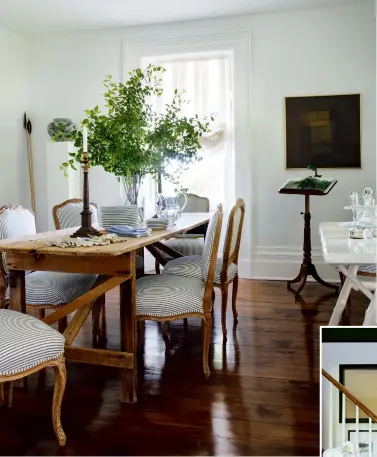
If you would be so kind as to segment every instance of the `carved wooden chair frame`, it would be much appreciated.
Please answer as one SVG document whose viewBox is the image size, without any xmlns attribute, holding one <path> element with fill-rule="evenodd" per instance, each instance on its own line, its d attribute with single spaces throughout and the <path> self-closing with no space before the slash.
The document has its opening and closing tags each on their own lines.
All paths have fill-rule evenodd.
<svg viewBox="0 0 377 457">
<path fill-rule="evenodd" d="M 11 406 L 12 401 L 13 385 L 12 381 L 24 378 L 47 367 L 53 367 L 55 374 L 55 380 L 52 409 L 52 418 L 53 426 L 58 443 L 61 446 L 65 446 L 66 442 L 66 436 L 63 430 L 61 422 L 61 406 L 66 384 L 67 375 L 66 374 L 65 360 L 63 355 L 62 355 L 56 359 L 47 361 L 23 372 L 12 375 L 0 375 L 0 408 L 3 406 Z M 6 393 L 5 382 L 9 382 L 9 386 Z"/>
<path fill-rule="evenodd" d="M 173 320 L 184 319 L 191 317 L 200 317 L 203 321 L 203 370 L 206 378 L 208 379 L 210 375 L 209 365 L 208 364 L 210 340 L 212 329 L 212 314 L 213 298 L 214 276 L 216 266 L 223 216 L 222 205 L 220 204 L 218 208 L 219 216 L 217 225 L 214 237 L 210 263 L 208 273 L 203 300 L 203 313 L 186 313 L 175 316 L 157 317 L 146 315 L 137 315 L 136 320 L 141 321 L 150 320 L 162 322 L 169 322 Z M 137 337 L 142 338 L 142 334 Z"/>
<path fill-rule="evenodd" d="M 228 296 L 228 287 L 230 283 L 233 283 L 232 294 L 232 306 L 233 316 L 235 320 L 238 318 L 238 314 L 236 304 L 239 278 L 237 273 L 234 278 L 228 281 L 228 268 L 233 263 L 238 266 L 238 261 L 241 239 L 244 219 L 245 211 L 245 202 L 241 199 L 238 198 L 230 213 L 227 226 L 226 241 L 223 253 L 223 262 L 220 277 L 220 284 L 215 284 L 215 286 L 221 289 L 222 296 L 221 315 L 223 335 L 225 339 L 227 334 L 226 323 L 227 302 Z M 240 221 L 235 246 L 233 252 L 230 252 L 232 241 L 232 237 L 235 215 L 239 209 L 241 212 Z"/>
<path fill-rule="evenodd" d="M 61 230 L 61 228 L 58 216 L 58 210 L 71 203 L 82 203 L 83 201 L 82 199 L 72 198 L 74 199 L 69 199 L 57 205 L 56 205 L 52 208 L 52 212 L 54 223 L 56 230 Z M 98 205 L 92 202 L 91 201 L 90 206 L 94 206 L 97 210 L 98 212 Z"/>
</svg>

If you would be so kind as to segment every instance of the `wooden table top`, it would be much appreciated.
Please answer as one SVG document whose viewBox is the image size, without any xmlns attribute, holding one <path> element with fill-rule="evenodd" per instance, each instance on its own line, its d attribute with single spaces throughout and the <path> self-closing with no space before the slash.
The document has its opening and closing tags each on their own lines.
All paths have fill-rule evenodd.
<svg viewBox="0 0 377 457">
<path fill-rule="evenodd" d="M 55 231 L 46 232 L 15 238 L 11 238 L 0 241 L 0 251 L 8 253 L 27 254 L 29 253 L 59 256 L 101 257 L 116 256 L 130 252 L 162 240 L 170 238 L 183 231 L 187 231 L 208 222 L 210 218 L 209 213 L 184 213 L 177 221 L 175 226 L 166 228 L 166 230 L 154 231 L 148 237 L 132 238 L 127 238 L 126 241 L 102 246 L 84 247 L 62 248 L 55 246 L 47 246 L 44 241 L 55 238 L 70 235 L 76 231 L 78 227 Z"/>
</svg>

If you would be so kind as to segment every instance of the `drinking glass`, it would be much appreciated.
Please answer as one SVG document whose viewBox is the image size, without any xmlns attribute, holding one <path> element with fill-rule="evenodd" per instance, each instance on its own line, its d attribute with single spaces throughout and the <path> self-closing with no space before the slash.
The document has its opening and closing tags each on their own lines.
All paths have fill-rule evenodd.
<svg viewBox="0 0 377 457">
<path fill-rule="evenodd" d="M 356 226 L 358 225 L 358 218 L 361 210 L 356 207 L 359 205 L 359 194 L 356 192 L 350 191 L 349 193 L 349 197 L 350 203 L 353 208 L 352 209 L 353 221 L 353 225 Z"/>
</svg>

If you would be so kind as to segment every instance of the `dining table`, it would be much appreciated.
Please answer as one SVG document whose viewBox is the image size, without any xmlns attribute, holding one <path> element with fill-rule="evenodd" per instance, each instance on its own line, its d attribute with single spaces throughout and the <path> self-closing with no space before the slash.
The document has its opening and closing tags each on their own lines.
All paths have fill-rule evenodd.
<svg viewBox="0 0 377 457">
<path fill-rule="evenodd" d="M 375 290 L 375 281 L 365 282 L 360 280 L 357 274 L 359 267 L 377 263 L 377 238 L 365 239 L 349 238 L 349 228 L 340 226 L 338 222 L 322 222 L 319 228 L 323 258 L 326 263 L 332 266 L 345 276 L 345 280 L 343 284 L 329 322 L 329 326 L 338 326 L 352 288 L 361 291 L 370 301 L 365 314 L 363 325 L 376 325 L 377 321 L 377 304 Z"/>
<path fill-rule="evenodd" d="M 145 247 L 164 264 L 167 256 L 161 256 L 161 250 L 173 258 L 181 257 L 181 254 L 166 246 L 162 241 L 196 228 L 208 225 L 210 215 L 206 213 L 183 213 L 173 226 L 160 230 L 153 231 L 147 236 L 135 238 L 127 238 L 122 242 L 98 246 L 64 248 L 46 244 L 51 241 L 62 239 L 74 233 L 78 227 L 67 229 L 47 232 L 7 239 L 0 241 L 0 251 L 6 254 L 6 264 L 9 271 L 10 299 L 10 309 L 26 313 L 25 271 L 50 271 L 59 272 L 97 274 L 98 279 L 90 290 L 79 297 L 54 311 L 42 319 L 46 323 L 51 325 L 74 312 L 74 314 L 64 332 L 65 342 L 65 359 L 74 362 L 116 367 L 122 370 L 121 402 L 126 403 L 133 403 L 137 401 L 137 371 L 136 298 L 136 273 L 135 260 L 136 252 Z M 91 348 L 72 345 L 75 339 L 88 317 L 96 301 L 106 293 L 119 286 L 120 292 L 120 313 L 119 318 L 121 339 L 119 351 L 95 347 Z"/>
</svg>

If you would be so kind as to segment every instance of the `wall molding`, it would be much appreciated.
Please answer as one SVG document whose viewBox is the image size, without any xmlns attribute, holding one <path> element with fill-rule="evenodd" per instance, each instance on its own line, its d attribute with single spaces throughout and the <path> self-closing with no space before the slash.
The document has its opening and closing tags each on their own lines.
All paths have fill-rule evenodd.
<svg viewBox="0 0 377 457">
<path fill-rule="evenodd" d="M 251 279 L 280 280 L 288 280 L 293 278 L 298 274 L 302 259 L 302 246 L 296 245 L 287 245 L 285 246 L 255 246 L 252 251 L 252 260 L 240 259 L 239 264 L 240 277 Z M 338 273 L 334 268 L 326 264 L 323 260 L 321 247 L 312 247 L 312 259 L 320 275 L 324 280 L 334 282 L 340 282 Z M 314 281 L 310 276 L 307 281 Z"/>
</svg>

